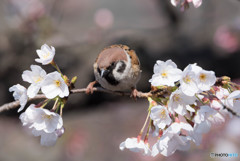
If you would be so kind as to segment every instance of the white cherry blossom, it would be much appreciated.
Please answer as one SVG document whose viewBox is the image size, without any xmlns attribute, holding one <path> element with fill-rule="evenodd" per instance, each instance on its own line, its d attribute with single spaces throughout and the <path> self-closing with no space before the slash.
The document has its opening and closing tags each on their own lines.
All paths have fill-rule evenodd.
<svg viewBox="0 0 240 161">
<path fill-rule="evenodd" d="M 151 112 L 150 117 L 153 121 L 154 125 L 161 129 L 163 129 L 167 126 L 165 125 L 169 125 L 172 121 L 166 108 L 166 107 L 159 105 L 157 106 L 155 106 L 151 108 Z"/>
<path fill-rule="evenodd" d="M 18 112 L 22 111 L 27 103 L 28 99 L 27 93 L 27 89 L 21 85 L 19 84 L 15 85 L 13 85 L 13 86 L 9 88 L 9 92 L 13 92 L 13 95 L 14 99 L 19 101 L 20 103 L 20 109 L 19 107 Z"/>
<path fill-rule="evenodd" d="M 151 150 L 149 149 L 149 145 L 148 143 L 144 143 L 144 141 L 142 140 L 138 140 L 138 138 L 128 138 L 123 142 L 121 143 L 119 147 L 121 149 L 119 150 L 124 150 L 125 148 L 130 150 L 131 151 L 136 152 L 140 152 L 144 154 L 145 155 L 151 155 Z"/>
<path fill-rule="evenodd" d="M 197 75 L 197 85 L 200 90 L 205 91 L 210 90 L 210 87 L 215 84 L 216 80 L 216 77 L 214 72 L 212 71 L 201 70 Z"/>
<path fill-rule="evenodd" d="M 221 123 L 225 121 L 223 117 L 218 113 L 219 112 L 206 105 L 202 106 L 201 106 L 199 110 L 198 110 L 196 115 L 194 119 L 195 123 L 199 123 L 207 121 L 211 121 L 210 122 L 215 124 L 217 123 Z"/>
<path fill-rule="evenodd" d="M 49 110 L 40 108 L 36 108 L 34 104 L 31 104 L 27 109 L 25 112 L 20 115 L 20 119 L 25 127 L 27 125 L 30 127 L 28 128 L 32 128 L 38 131 L 40 131 L 42 130 L 47 133 L 51 133 L 55 131 L 56 129 L 60 129 L 63 125 L 62 117 L 56 113 L 54 112 L 50 112 Z"/>
<path fill-rule="evenodd" d="M 186 95 L 190 96 L 194 96 L 199 90 L 199 88 L 198 88 L 196 79 L 197 77 L 197 73 L 203 69 L 195 64 L 189 64 L 184 70 L 182 76 L 182 78 L 180 80 L 180 90 Z"/>
<path fill-rule="evenodd" d="M 31 124 L 35 121 L 35 117 L 36 118 L 38 114 L 37 112 L 37 108 L 35 108 L 35 104 L 31 104 L 25 111 L 25 112 L 22 113 L 19 117 L 19 118 L 21 121 L 23 125 L 23 126 L 27 126 L 28 124 L 28 126 L 33 125 Z"/>
<path fill-rule="evenodd" d="M 192 2 L 195 8 L 199 8 L 197 7 L 201 6 L 202 2 L 202 0 L 192 0 Z"/>
<path fill-rule="evenodd" d="M 152 77 L 153 78 L 148 81 L 154 86 L 162 86 L 160 85 L 174 86 L 174 82 L 178 81 L 181 77 L 182 72 L 181 70 L 177 68 L 177 66 L 172 60 L 168 60 L 165 62 L 158 60 L 154 66 L 154 73 Z"/>
<path fill-rule="evenodd" d="M 36 51 L 39 57 L 40 58 L 35 59 L 36 62 L 41 63 L 43 64 L 41 65 L 46 65 L 52 62 L 55 55 L 55 48 L 51 46 L 51 49 L 47 44 L 43 44 L 45 45 L 42 45 L 40 51 L 39 49 L 37 50 Z"/>
<path fill-rule="evenodd" d="M 166 129 L 160 139 L 153 145 L 152 150 L 152 155 L 153 157 L 160 153 L 161 154 L 165 156 L 169 156 L 173 154 L 176 150 L 180 150 L 184 151 L 189 149 L 190 147 L 190 145 L 191 137 L 189 136 L 180 135 L 180 133 L 183 129 L 184 130 L 187 132 L 191 133 L 193 132 L 193 128 L 189 124 L 180 122 L 182 123 L 174 123 L 169 126 L 168 129 Z"/>
<path fill-rule="evenodd" d="M 170 96 L 168 106 L 168 110 L 172 113 L 174 114 L 175 112 L 183 116 L 184 115 L 186 114 L 188 109 L 190 109 L 188 110 L 193 109 L 188 105 L 191 105 L 195 103 L 196 99 L 196 97 L 194 96 L 188 96 L 184 94 L 181 90 L 177 89 L 177 90 L 173 92 Z M 190 112 L 194 112 L 194 108 L 193 111 Z"/>
<path fill-rule="evenodd" d="M 207 71 L 196 65 L 196 63 L 194 64 L 190 64 L 184 69 L 182 77 L 180 81 L 181 86 L 180 87 L 183 93 L 189 96 L 192 96 L 200 92 L 210 90 L 211 86 L 213 86 L 214 85 L 216 81 L 216 77 L 214 72 L 212 71 Z"/>
<path fill-rule="evenodd" d="M 219 100 L 212 100 L 210 106 L 215 109 L 219 111 L 219 112 L 225 116 L 229 116 L 232 117 L 232 114 L 231 113 L 227 111 L 228 110 L 224 108 L 224 105 L 227 106 L 229 105 L 226 105 L 226 99 L 228 98 L 229 94 L 230 94 L 228 90 L 219 86 L 220 87 L 217 87 L 215 88 L 216 94 L 215 94 L 218 99 Z"/>
<path fill-rule="evenodd" d="M 224 103 L 226 99 L 229 95 L 230 94 L 228 90 L 224 88 L 221 87 L 217 87 L 216 92 L 216 96 L 220 101 Z"/>
<path fill-rule="evenodd" d="M 193 142 L 198 146 L 201 144 L 202 140 L 202 136 L 204 132 L 198 130 L 199 126 L 198 128 L 199 125 L 199 123 L 196 127 L 195 125 L 193 132 L 190 136 Z"/>
<path fill-rule="evenodd" d="M 48 111 L 50 110 L 40 108 L 36 108 L 34 104 L 31 104 L 26 110 L 26 111 L 21 114 L 20 117 L 19 117 L 23 125 L 28 127 L 32 130 L 32 134 L 35 136 L 41 136 L 41 145 L 47 146 L 51 146 L 55 144 L 58 137 L 60 137 L 64 132 L 62 117 L 56 113 L 52 112 Z"/>
<path fill-rule="evenodd" d="M 180 0 L 171 0 L 171 4 L 176 7 L 180 2 Z"/>
<path fill-rule="evenodd" d="M 188 3 L 192 2 L 194 7 L 197 8 L 201 6 L 202 2 L 202 0 L 171 0 L 171 4 L 176 7 L 177 6 L 183 2 L 187 2 Z"/>
<path fill-rule="evenodd" d="M 55 131 L 57 129 L 61 128 L 63 125 L 63 121 L 61 116 L 54 112 L 50 112 L 50 111 L 46 109 L 38 108 L 37 112 L 38 114 L 34 119 L 34 121 L 30 128 L 33 128 L 39 131 L 42 130 L 47 133 L 51 133 Z"/>
<path fill-rule="evenodd" d="M 50 133 L 46 133 L 45 131 L 41 130 L 39 131 L 35 129 L 32 130 L 32 134 L 35 136 L 39 136 L 41 137 L 40 141 L 41 145 L 46 146 L 51 146 L 55 145 L 57 140 L 64 132 L 64 128 L 62 126 L 60 129 L 56 129 L 54 132 Z"/>
<path fill-rule="evenodd" d="M 27 95 L 31 98 L 35 97 L 36 95 L 39 91 L 41 87 L 42 83 L 45 78 L 46 74 L 45 70 L 43 70 L 40 66 L 36 65 L 31 65 L 30 67 L 32 71 L 27 70 L 23 72 L 22 76 L 23 80 L 29 83 L 30 83 L 32 84 L 28 87 L 27 91 Z"/>
<path fill-rule="evenodd" d="M 240 114 L 240 90 L 235 90 L 237 91 L 232 92 L 227 98 L 225 102 L 225 105 L 229 108 L 233 110 L 235 112 L 239 114 Z"/>
<path fill-rule="evenodd" d="M 210 106 L 210 107 L 216 110 L 222 110 L 224 107 L 224 105 L 222 104 L 223 103 L 218 100 L 213 99 L 212 101 L 211 99 Z"/>
<path fill-rule="evenodd" d="M 69 94 L 69 90 L 67 84 L 66 84 L 61 76 L 61 74 L 56 71 L 48 74 L 47 75 L 44 81 L 43 81 L 41 89 L 43 93 L 44 93 L 47 98 L 52 99 L 56 97 L 57 96 L 62 97 L 60 98 L 67 97 Z"/>
<path fill-rule="evenodd" d="M 217 111 L 208 106 L 204 105 L 206 106 L 201 106 L 199 110 L 197 112 L 196 116 L 194 118 L 195 125 L 194 126 L 196 132 L 199 133 L 207 133 L 210 129 L 212 124 L 219 124 L 224 122 L 225 120 L 223 116 Z"/>
</svg>

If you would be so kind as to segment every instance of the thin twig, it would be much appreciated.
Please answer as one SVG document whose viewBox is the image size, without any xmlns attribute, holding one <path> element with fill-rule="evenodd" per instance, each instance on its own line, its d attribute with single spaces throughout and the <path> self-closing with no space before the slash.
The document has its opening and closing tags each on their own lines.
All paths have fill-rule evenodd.
<svg viewBox="0 0 240 161">
<path fill-rule="evenodd" d="M 102 92 L 112 94 L 124 96 L 130 96 L 131 94 L 132 93 L 120 92 L 116 91 L 112 91 L 99 87 L 95 87 L 94 86 L 93 91 L 98 92 Z M 146 93 L 138 91 L 137 96 L 139 98 L 146 98 L 151 96 L 152 94 L 149 92 Z M 86 88 L 81 88 L 83 89 L 75 89 L 71 90 L 71 93 L 84 93 L 86 92 Z"/>
<path fill-rule="evenodd" d="M 99 87 L 95 87 L 94 86 L 93 91 L 98 92 L 102 92 L 112 94 L 124 96 L 127 95 L 125 96 L 130 96 L 130 93 L 120 92 L 113 91 L 107 90 L 103 88 Z M 0 107 L 0 113 L 4 111 L 16 108 L 20 105 L 20 102 L 19 101 L 15 101 L 13 102 L 7 103 L 1 106 Z M 86 91 L 86 88 L 83 88 L 79 89 L 74 89 L 70 91 L 70 94 L 83 93 L 87 92 Z M 40 94 L 38 96 L 37 94 L 34 98 L 30 98 L 29 97 L 28 102 L 35 100 L 42 99 L 46 99 L 45 95 L 41 94 Z M 151 95 L 150 91 L 149 93 L 138 92 L 137 97 L 140 98 L 145 98 L 151 96 Z"/>
<path fill-rule="evenodd" d="M 208 95 L 212 96 L 212 97 L 216 98 L 223 107 L 223 109 L 225 109 L 233 115 L 239 118 L 240 118 L 240 115 L 236 112 L 225 105 L 224 104 L 218 97 L 209 92 L 208 91 Z"/>
<path fill-rule="evenodd" d="M 0 107 L 0 112 L 4 112 L 2 111 L 13 109 L 19 106 L 20 104 L 20 102 L 19 101 L 15 101 L 13 102 L 7 103 L 1 106 Z M 33 100 L 42 99 L 46 99 L 45 95 L 41 94 L 38 94 L 40 95 L 36 95 L 34 98 L 30 98 L 29 97 L 28 102 Z"/>
</svg>

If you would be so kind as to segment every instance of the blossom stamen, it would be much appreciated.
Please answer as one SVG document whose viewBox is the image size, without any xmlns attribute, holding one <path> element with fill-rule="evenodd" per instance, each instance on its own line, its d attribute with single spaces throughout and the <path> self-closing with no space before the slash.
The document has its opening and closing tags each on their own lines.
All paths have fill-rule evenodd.
<svg viewBox="0 0 240 161">
<path fill-rule="evenodd" d="M 55 80 L 55 83 L 57 87 L 60 87 L 61 83 L 59 80 Z"/>
<path fill-rule="evenodd" d="M 181 99 L 179 94 L 175 94 L 173 97 L 173 100 L 176 102 L 180 102 Z"/>
<path fill-rule="evenodd" d="M 189 84 L 192 80 L 191 80 L 190 76 L 186 75 L 188 76 L 184 77 L 184 79 L 183 79 L 185 83 Z"/>
<path fill-rule="evenodd" d="M 47 59 L 50 55 L 52 53 L 49 52 L 43 55 L 44 60 L 45 59 Z"/>
<path fill-rule="evenodd" d="M 161 75 L 163 78 L 167 78 L 168 76 L 167 72 L 163 71 L 165 72 L 161 73 Z"/>
<path fill-rule="evenodd" d="M 166 112 L 163 108 L 160 112 L 160 118 L 165 119 L 166 117 Z"/>
<path fill-rule="evenodd" d="M 207 77 L 206 74 L 201 73 L 199 77 L 200 81 L 205 82 Z"/>
<path fill-rule="evenodd" d="M 42 117 L 44 119 L 48 119 L 48 120 L 52 119 L 52 115 L 43 114 Z"/>
<path fill-rule="evenodd" d="M 34 80 L 35 83 L 41 82 L 43 79 L 42 77 L 35 77 Z"/>
</svg>

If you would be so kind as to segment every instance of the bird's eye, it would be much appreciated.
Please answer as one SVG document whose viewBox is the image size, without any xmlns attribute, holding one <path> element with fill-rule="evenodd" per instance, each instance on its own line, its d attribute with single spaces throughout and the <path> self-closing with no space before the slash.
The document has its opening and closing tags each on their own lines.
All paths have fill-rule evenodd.
<svg viewBox="0 0 240 161">
<path fill-rule="evenodd" d="M 119 62 L 121 63 L 118 68 L 117 71 L 117 72 L 122 73 L 123 73 L 126 67 L 126 65 L 123 61 Z"/>
</svg>

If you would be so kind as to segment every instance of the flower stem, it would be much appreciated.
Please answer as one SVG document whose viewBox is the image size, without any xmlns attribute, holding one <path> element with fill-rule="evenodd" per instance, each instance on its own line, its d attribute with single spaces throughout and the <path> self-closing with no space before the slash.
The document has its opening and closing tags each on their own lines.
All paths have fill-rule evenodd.
<svg viewBox="0 0 240 161">
<path fill-rule="evenodd" d="M 58 105 L 59 97 L 57 97 L 53 107 L 52 110 L 53 111 L 55 111 L 57 109 Z"/>
<path fill-rule="evenodd" d="M 60 109 L 60 116 L 62 116 L 64 105 L 65 104 L 61 104 Z"/>
<path fill-rule="evenodd" d="M 151 125 L 151 118 L 149 121 L 148 129 L 147 127 L 147 132 L 145 136 L 144 141 L 146 144 L 148 142 L 148 138 Z"/>
<path fill-rule="evenodd" d="M 42 101 L 35 106 L 35 107 L 39 108 L 40 107 L 45 103 L 49 100 L 48 99 L 44 99 L 46 100 Z"/>
<path fill-rule="evenodd" d="M 142 134 L 144 130 L 150 115 L 150 111 L 149 109 L 148 114 L 145 121 L 143 126 L 139 134 L 139 135 L 143 135 Z"/>
<path fill-rule="evenodd" d="M 204 103 L 196 94 L 195 96 L 198 100 L 200 102 L 204 105 Z"/>
<path fill-rule="evenodd" d="M 236 87 L 240 87 L 240 85 L 236 83 L 232 82 L 230 82 L 228 83 Z"/>
<path fill-rule="evenodd" d="M 40 107 L 40 108 L 44 108 L 51 100 L 49 99 L 41 106 Z"/>
<path fill-rule="evenodd" d="M 227 90 L 230 92 L 228 93 L 232 93 L 234 91 L 231 84 L 227 84 Z"/>
<path fill-rule="evenodd" d="M 63 75 L 60 69 L 57 64 L 56 64 L 54 60 L 51 62 L 51 64 L 61 75 L 63 78 Z"/>
</svg>

